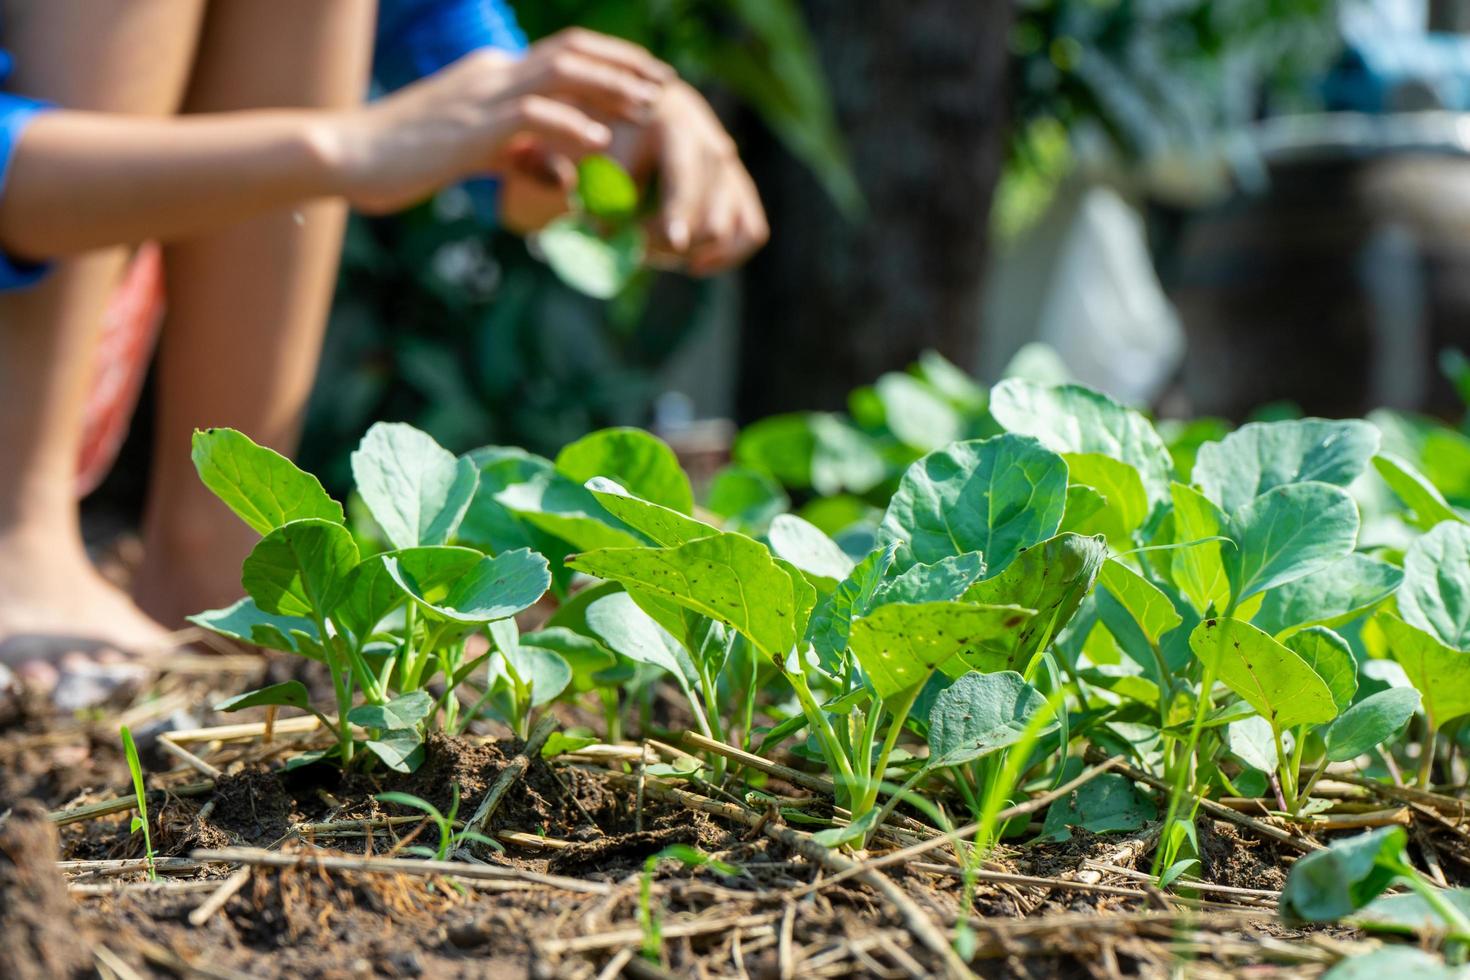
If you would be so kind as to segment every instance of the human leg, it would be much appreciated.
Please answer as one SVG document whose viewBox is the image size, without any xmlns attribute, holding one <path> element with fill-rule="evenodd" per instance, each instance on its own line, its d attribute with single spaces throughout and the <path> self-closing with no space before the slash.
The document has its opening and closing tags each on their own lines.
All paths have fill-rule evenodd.
<svg viewBox="0 0 1470 980">
<path fill-rule="evenodd" d="M 102 313 L 126 258 L 126 249 L 108 249 L 60 262 L 43 282 L 31 289 L 0 294 L 0 533 L 0 662 L 47 684 L 55 681 L 54 663 L 71 654 L 109 646 L 130 651 L 158 647 L 167 634 L 97 573 L 85 555 L 75 501 L 76 469 L 85 403 Z M 174 113 L 185 89 L 203 6 L 202 0 L 109 0 L 6 0 L 0 4 L 0 38 L 16 60 L 11 89 L 73 108 L 148 114 Z"/>
<path fill-rule="evenodd" d="M 220 233 L 174 244 L 166 253 L 169 311 L 161 342 L 156 376 L 158 416 L 145 533 L 145 558 L 134 591 L 141 606 L 161 622 L 177 626 L 185 615 L 233 601 L 239 594 L 239 567 L 257 538 L 202 486 L 189 461 L 190 436 L 195 427 L 231 426 L 286 454 L 294 451 L 315 372 L 334 283 L 346 213 L 339 201 L 322 201 L 261 216 Z M 375 11 L 372 0 L 217 0 L 210 7 L 200 41 L 198 66 L 185 103 L 185 112 L 213 112 L 266 107 L 339 107 L 359 102 L 366 93 Z"/>
</svg>

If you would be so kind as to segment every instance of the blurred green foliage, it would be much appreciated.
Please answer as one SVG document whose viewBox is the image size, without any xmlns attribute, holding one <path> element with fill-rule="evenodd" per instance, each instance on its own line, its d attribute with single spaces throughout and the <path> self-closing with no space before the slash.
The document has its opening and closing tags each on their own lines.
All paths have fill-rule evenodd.
<svg viewBox="0 0 1470 980">
<path fill-rule="evenodd" d="M 451 190 L 404 216 L 352 222 L 318 388 L 309 411 L 302 454 L 304 464 L 339 489 L 347 485 L 346 454 L 373 420 L 409 420 L 454 450 L 495 442 L 547 453 L 595 427 L 648 423 L 660 368 L 708 323 L 718 301 L 710 284 L 643 271 L 610 303 L 595 301 L 566 288 L 516 237 L 477 226 L 463 191 Z M 1339 43 L 1333 21 L 1339 0 L 1019 0 L 1012 47 L 1013 146 L 991 220 L 1004 238 L 1022 229 L 1043 212 L 1055 187 L 1073 169 L 1080 134 L 1127 162 L 1206 142 L 1271 107 L 1307 104 L 1305 79 L 1324 65 Z M 861 214 L 861 195 L 850 169 L 817 58 L 797 0 L 527 0 L 517 5 L 522 24 L 534 39 L 573 24 L 625 37 L 646 46 L 720 101 L 735 100 L 757 114 L 847 214 Z"/>
<path fill-rule="evenodd" d="M 304 464 L 338 490 L 349 485 L 346 456 L 373 420 L 407 420 L 457 451 L 488 443 L 513 444 L 548 453 L 595 427 L 648 423 L 658 370 L 710 321 L 716 294 L 712 284 L 641 270 L 618 296 L 606 304 L 571 291 L 513 235 L 479 227 L 463 190 L 453 189 L 404 214 L 384 219 L 352 219 L 322 365 L 307 417 L 301 455 Z M 522 25 L 533 40 L 573 24 L 632 39 L 674 65 L 684 77 L 721 100 L 733 99 L 755 112 L 846 212 L 855 213 L 861 206 L 812 44 L 795 0 L 538 0 L 515 4 Z"/>
<path fill-rule="evenodd" d="M 1053 118 L 1070 132 L 1099 129 L 1125 158 L 1140 158 L 1182 146 L 1209 144 L 1223 131 L 1271 111 L 1312 106 L 1316 102 L 1311 83 L 1341 46 L 1335 20 L 1340 0 L 1020 0 L 1011 44 L 1014 110 L 1022 137 L 1033 119 Z"/>
</svg>

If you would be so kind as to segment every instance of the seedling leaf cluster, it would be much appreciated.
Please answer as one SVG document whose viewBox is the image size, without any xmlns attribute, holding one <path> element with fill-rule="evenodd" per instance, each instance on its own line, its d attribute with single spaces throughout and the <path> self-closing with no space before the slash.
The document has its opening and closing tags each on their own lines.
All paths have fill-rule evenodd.
<svg viewBox="0 0 1470 980">
<path fill-rule="evenodd" d="M 957 812 L 977 818 L 1075 774 L 1088 747 L 1121 757 L 1172 789 L 1162 795 L 1113 773 L 1045 814 L 1043 837 L 1133 829 L 1162 820 L 1154 871 L 1164 885 L 1185 883 L 1200 862 L 1194 819 L 1201 799 L 1250 796 L 1281 820 L 1311 826 L 1319 781 L 1336 765 L 1378 778 L 1402 768 L 1422 787 L 1456 777 L 1470 685 L 1470 472 L 1444 463 L 1446 452 L 1470 465 L 1470 438 L 1431 422 L 1385 413 L 1368 420 L 1161 423 L 1084 386 L 1009 378 L 988 391 L 935 355 L 852 394 L 850 414 L 797 414 L 762 420 L 739 435 L 732 462 L 697 493 L 672 451 L 652 435 L 632 428 L 597 431 L 549 458 L 495 446 L 456 456 L 408 425 L 374 425 L 351 462 L 366 521 L 349 527 L 342 507 L 288 460 L 228 429 L 196 433 L 193 455 L 203 481 L 262 538 L 242 568 L 243 599 L 194 621 L 227 636 L 321 661 L 332 680 L 333 700 L 314 704 L 300 682 L 281 683 L 225 702 L 225 711 L 268 704 L 315 712 L 335 735 L 331 762 L 412 770 L 429 732 L 494 718 L 523 735 L 554 702 L 578 702 L 603 716 L 608 740 L 650 725 L 649 692 L 663 683 L 686 705 L 690 729 L 717 741 L 822 771 L 844 816 L 817 838 L 832 846 L 861 846 L 903 804 L 944 830 Z M 726 784 L 753 777 L 714 753 L 698 769 L 656 774 Z M 1023 827 L 993 827 L 974 854 Z"/>
</svg>

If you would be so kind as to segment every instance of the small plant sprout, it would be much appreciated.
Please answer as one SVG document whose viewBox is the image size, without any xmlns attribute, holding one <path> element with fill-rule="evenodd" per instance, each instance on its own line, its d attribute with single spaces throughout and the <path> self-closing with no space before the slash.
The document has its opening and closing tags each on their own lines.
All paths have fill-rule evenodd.
<svg viewBox="0 0 1470 980">
<path fill-rule="evenodd" d="M 136 834 L 141 831 L 144 841 L 146 866 L 149 880 L 156 880 L 155 854 L 151 842 L 151 834 L 144 777 L 137 748 L 129 727 L 125 725 L 120 727 L 120 735 L 126 760 L 132 780 L 137 811 L 131 820 L 130 833 Z"/>
<path fill-rule="evenodd" d="M 373 797 L 379 802 L 415 809 L 425 813 L 438 830 L 439 840 L 437 848 L 431 848 L 421 845 L 411 845 L 406 848 L 407 852 L 419 856 L 441 861 L 449 860 L 452 854 L 466 842 L 480 843 L 500 851 L 505 850 L 498 842 L 472 829 L 456 826 L 461 797 L 458 783 L 451 786 L 452 795 L 449 813 L 444 813 L 431 803 L 417 796 L 402 792 L 386 792 Z"/>
<path fill-rule="evenodd" d="M 646 858 L 640 878 L 638 921 L 643 934 L 642 953 L 645 959 L 656 963 L 661 961 L 663 952 L 661 917 L 654 908 L 652 898 L 653 879 L 659 865 L 663 860 L 677 860 L 686 868 L 708 867 L 725 876 L 735 876 L 742 873 L 739 868 L 705 853 L 690 845 L 673 844 Z"/>
</svg>

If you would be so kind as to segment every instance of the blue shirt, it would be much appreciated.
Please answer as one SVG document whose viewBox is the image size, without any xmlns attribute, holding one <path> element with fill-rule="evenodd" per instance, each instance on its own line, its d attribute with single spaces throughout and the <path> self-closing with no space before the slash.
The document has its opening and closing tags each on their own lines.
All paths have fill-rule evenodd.
<svg viewBox="0 0 1470 980">
<path fill-rule="evenodd" d="M 380 0 L 374 59 L 374 77 L 380 87 L 388 92 L 433 73 L 474 50 L 490 47 L 518 53 L 527 48 L 527 40 L 506 0 Z M 28 122 L 51 106 L 43 101 L 0 91 L 0 194 L 3 194 L 15 148 Z M 49 264 L 22 262 L 0 253 L 0 291 L 31 286 L 45 275 Z M 481 218 L 493 219 L 497 190 L 493 180 L 471 180 L 469 188 Z M 14 63 L 8 53 L 0 49 L 0 85 L 9 77 Z"/>
</svg>

